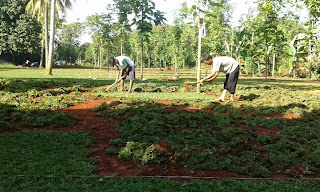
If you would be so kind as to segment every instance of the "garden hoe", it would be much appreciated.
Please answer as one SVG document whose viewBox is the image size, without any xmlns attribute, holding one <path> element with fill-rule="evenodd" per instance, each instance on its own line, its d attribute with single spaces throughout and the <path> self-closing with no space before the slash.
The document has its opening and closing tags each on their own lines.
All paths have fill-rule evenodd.
<svg viewBox="0 0 320 192">
<path fill-rule="evenodd" d="M 191 91 L 188 85 L 189 84 L 194 84 L 201 83 L 199 84 L 203 85 L 203 83 L 197 82 L 184 82 L 184 86 L 187 91 Z"/>
<path fill-rule="evenodd" d="M 123 76 L 121 77 L 107 88 L 106 91 L 107 92 L 116 84 L 120 82 L 123 78 Z"/>
</svg>

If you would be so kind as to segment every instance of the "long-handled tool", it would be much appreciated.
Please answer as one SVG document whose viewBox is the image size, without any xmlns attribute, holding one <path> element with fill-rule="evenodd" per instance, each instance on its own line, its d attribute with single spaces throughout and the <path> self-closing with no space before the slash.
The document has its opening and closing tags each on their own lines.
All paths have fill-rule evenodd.
<svg viewBox="0 0 320 192">
<path fill-rule="evenodd" d="M 107 88 L 106 91 L 107 92 L 116 84 L 120 82 L 123 78 L 123 76 L 121 77 Z"/>
<path fill-rule="evenodd" d="M 184 82 L 184 86 L 187 91 L 191 91 L 188 85 L 191 84 L 195 84 L 200 83 L 201 85 L 204 83 L 201 83 L 197 81 L 198 82 Z"/>
</svg>

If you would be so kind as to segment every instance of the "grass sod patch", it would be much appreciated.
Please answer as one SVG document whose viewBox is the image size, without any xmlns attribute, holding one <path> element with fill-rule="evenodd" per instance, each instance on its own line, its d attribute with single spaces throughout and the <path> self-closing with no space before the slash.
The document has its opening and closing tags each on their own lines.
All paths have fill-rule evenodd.
<svg viewBox="0 0 320 192">
<path fill-rule="evenodd" d="M 8 177 L 0 176 L 0 191 L 104 191 L 139 192 L 144 191 L 148 192 L 161 191 L 169 192 L 184 191 L 214 191 L 221 192 L 230 191 L 259 192 L 263 191 L 270 192 L 280 192 L 285 191 L 296 192 L 303 191 L 318 192 L 320 185 L 318 181 L 299 181 L 283 182 L 261 181 L 257 183 L 247 181 L 225 180 L 207 182 L 198 180 L 194 180 L 188 183 L 167 180 L 167 181 L 160 179 L 153 178 L 149 179 L 145 178 L 122 178 L 118 179 L 108 178 L 103 178 L 103 182 L 99 176 L 87 177 L 53 177 L 49 178 L 45 177 Z"/>
<path fill-rule="evenodd" d="M 19 109 L 25 110 L 40 109 L 60 109 L 74 105 L 74 103 L 78 103 L 83 102 L 86 98 L 81 96 L 80 94 L 87 91 L 91 89 L 94 84 L 81 83 L 73 81 L 67 81 L 63 82 L 59 81 L 50 81 L 42 80 L 44 81 L 32 80 L 4 80 L 3 78 L 0 88 L 0 102 L 9 105 L 11 105 Z"/>
<path fill-rule="evenodd" d="M 71 132 L 67 133 L 61 132 L 46 132 L 42 131 L 36 132 L 31 132 L 25 131 L 18 134 L 4 135 L 0 135 L 0 158 L 1 160 L 0 175 L 52 175 L 56 176 L 63 175 L 92 175 L 92 171 L 97 170 L 93 165 L 93 160 L 88 159 L 86 158 L 89 152 L 85 147 L 92 142 L 91 138 L 86 134 L 81 132 Z"/>
<path fill-rule="evenodd" d="M 188 167 L 199 169 L 222 169 L 234 171 L 243 174 L 262 177 L 271 177 L 270 167 L 279 167 L 279 173 L 290 173 L 289 170 L 297 166 L 303 166 L 307 170 L 302 174 L 307 175 L 313 172 L 318 173 L 320 168 L 319 161 L 319 152 L 318 148 L 320 139 L 320 122 L 311 118 L 291 119 L 272 118 L 268 119 L 251 119 L 246 115 L 234 117 L 228 114 L 224 115 L 219 113 L 209 114 L 200 111 L 194 112 L 183 110 L 178 110 L 173 107 L 167 107 L 163 104 L 155 103 L 149 100 L 145 101 L 140 100 L 120 99 L 102 105 L 96 109 L 99 113 L 107 118 L 117 118 L 124 123 L 116 128 L 122 133 L 122 137 L 128 142 L 126 147 L 121 150 L 119 157 L 125 160 L 131 159 L 135 161 L 141 161 L 144 165 L 146 153 L 151 163 L 160 163 L 163 161 L 174 161 Z M 281 128 L 274 140 L 269 137 L 264 137 L 255 133 L 256 126 L 271 128 Z M 163 154 L 156 150 L 151 150 L 153 146 L 161 141 L 166 139 L 173 151 L 168 154 Z M 248 129 L 244 130 L 238 129 L 239 121 L 248 124 Z M 235 127 L 232 129 L 222 129 L 226 126 L 230 126 Z M 276 127 L 269 126 L 270 124 Z"/>
<path fill-rule="evenodd" d="M 19 122 L 18 126 L 22 127 L 26 126 L 27 127 L 35 127 L 50 126 L 55 124 L 59 126 L 60 127 L 65 127 L 73 125 L 75 122 L 80 120 L 79 117 L 76 117 L 64 112 L 56 112 L 49 110 L 25 110 L 27 111 L 17 109 L 13 106 L 2 104 L 0 102 L 0 131 L 3 131 L 12 129 L 12 125 L 9 123 L 14 122 Z"/>
</svg>

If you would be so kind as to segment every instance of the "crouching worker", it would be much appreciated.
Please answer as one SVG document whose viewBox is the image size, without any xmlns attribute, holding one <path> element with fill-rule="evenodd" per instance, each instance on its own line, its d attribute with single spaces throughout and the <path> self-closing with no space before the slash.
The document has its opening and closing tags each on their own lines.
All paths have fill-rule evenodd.
<svg viewBox="0 0 320 192">
<path fill-rule="evenodd" d="M 212 58 L 209 54 L 205 54 L 203 58 L 205 64 L 213 66 L 212 67 L 212 73 L 201 80 L 200 79 L 200 83 L 206 82 L 210 82 L 218 76 L 219 72 L 225 72 L 226 74 L 226 78 L 224 82 L 224 90 L 221 96 L 218 100 L 220 101 L 224 101 L 227 91 L 231 94 L 230 100 L 234 100 L 234 95 L 236 90 L 236 86 L 238 81 L 239 71 L 240 70 L 239 63 L 234 59 L 230 57 L 224 56 Z"/>
<path fill-rule="evenodd" d="M 117 56 L 119 57 L 109 59 L 108 63 L 110 66 L 114 66 L 117 69 L 116 74 L 117 72 L 116 78 L 116 82 L 119 78 L 123 78 L 121 80 L 121 85 L 120 92 L 124 91 L 123 90 L 124 85 L 124 81 L 125 79 L 130 80 L 129 90 L 126 92 L 130 93 L 132 89 L 133 83 L 134 78 L 135 80 L 135 75 L 134 62 L 129 58 L 125 56 Z M 120 75 L 121 72 L 121 77 Z"/>
</svg>

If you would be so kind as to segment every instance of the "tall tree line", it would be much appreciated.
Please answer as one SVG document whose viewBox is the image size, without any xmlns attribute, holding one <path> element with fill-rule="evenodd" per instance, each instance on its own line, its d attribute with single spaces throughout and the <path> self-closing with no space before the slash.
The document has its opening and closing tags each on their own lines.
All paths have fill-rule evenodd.
<svg viewBox="0 0 320 192">
<path fill-rule="evenodd" d="M 39 48 L 43 46 L 43 52 L 47 74 L 52 75 L 52 64 L 54 59 L 65 60 L 72 62 L 83 62 L 95 67 L 104 67 L 108 57 L 119 55 L 126 55 L 131 57 L 141 69 L 141 78 L 143 78 L 143 68 L 148 67 L 163 69 L 169 66 L 177 72 L 182 68 L 192 68 L 197 66 L 199 54 L 209 53 L 213 56 L 226 55 L 236 58 L 242 64 L 242 72 L 254 75 L 273 76 L 287 73 L 301 65 L 308 66 L 309 75 L 319 67 L 315 61 L 318 57 L 319 51 L 318 42 L 316 33 L 319 15 L 319 2 L 315 0 L 257 0 L 257 10 L 247 13 L 241 20 L 241 26 L 235 28 L 230 21 L 233 9 L 230 0 L 193 0 L 194 5 L 183 3 L 172 26 L 165 23 L 165 14 L 155 9 L 155 3 L 151 0 L 113 0 L 112 4 L 106 4 L 106 13 L 88 16 L 85 23 L 63 24 L 58 13 L 62 12 L 72 5 L 72 0 L 31 0 L 26 2 L 17 0 L 2 0 L 0 15 L 1 19 L 5 21 L 1 23 L 0 33 L 2 37 L 0 41 L 0 56 L 7 54 L 14 56 L 24 54 L 40 53 Z M 305 7 L 309 14 L 309 20 L 303 24 L 300 20 L 299 15 L 286 8 L 295 6 L 298 2 Z M 307 35 L 305 40 L 296 44 L 303 45 L 303 49 L 296 51 L 292 51 L 292 41 L 299 32 Z M 92 44 L 80 45 L 80 36 L 85 28 L 92 37 Z M 206 26 L 207 36 L 201 39 L 199 44 L 199 37 L 200 32 L 199 27 Z M 19 34 L 29 34 L 31 38 L 17 35 L 11 38 L 9 34 Z M 39 26 L 42 26 L 42 34 L 39 33 Z M 31 13 L 37 20 L 30 18 Z M 28 13 L 24 10 L 27 4 Z M 30 34 L 32 30 L 37 32 Z M 308 57 L 302 57 L 304 53 Z M 26 18 L 25 22 L 20 21 Z M 25 29 L 26 33 L 21 33 Z"/>
</svg>

